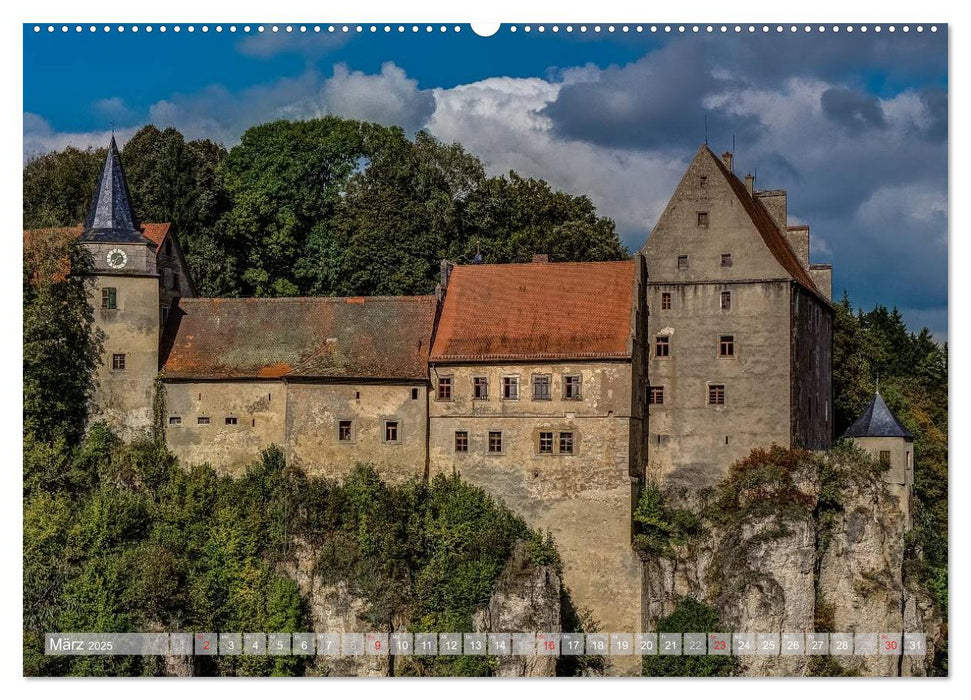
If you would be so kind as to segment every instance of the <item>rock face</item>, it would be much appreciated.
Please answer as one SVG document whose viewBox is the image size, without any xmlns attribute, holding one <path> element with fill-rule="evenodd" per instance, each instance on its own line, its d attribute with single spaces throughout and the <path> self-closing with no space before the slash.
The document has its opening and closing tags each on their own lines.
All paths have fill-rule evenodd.
<svg viewBox="0 0 971 700">
<path fill-rule="evenodd" d="M 838 476 L 838 506 L 833 508 L 820 483 L 820 471 L 809 469 L 796 480 L 799 507 L 762 508 L 758 517 L 744 517 L 730 523 L 705 515 L 701 535 L 674 547 L 672 555 L 646 558 L 644 584 L 646 629 L 653 629 L 657 620 L 673 612 L 679 598 L 689 596 L 717 607 L 724 629 L 743 632 L 925 632 L 929 648 L 926 657 L 874 656 L 832 657 L 824 674 L 839 672 L 870 676 L 926 675 L 943 632 L 928 595 L 918 586 L 904 580 L 904 538 L 906 523 L 896 499 L 877 472 L 859 471 L 831 462 L 815 461 L 817 467 L 843 471 Z M 807 656 L 745 657 L 739 657 L 741 674 L 756 676 L 814 675 L 820 663 Z"/>
<path fill-rule="evenodd" d="M 553 565 L 537 566 L 531 562 L 525 544 L 521 541 L 516 543 L 512 554 L 496 584 L 488 604 L 473 615 L 474 632 L 519 632 L 527 630 L 561 632 L 561 581 Z M 309 607 L 312 629 L 321 632 L 374 632 L 374 627 L 362 619 L 367 602 L 353 595 L 345 584 L 327 585 L 313 574 L 314 555 L 310 547 L 298 543 L 294 560 L 285 573 L 295 579 Z M 318 655 L 308 672 L 320 675 L 343 676 L 389 676 L 395 674 L 394 658 L 377 656 L 327 657 Z M 554 676 L 556 672 L 556 657 L 497 657 L 494 675 L 515 677 L 530 676 Z M 408 632 L 407 620 L 394 620 L 395 631 Z"/>
</svg>

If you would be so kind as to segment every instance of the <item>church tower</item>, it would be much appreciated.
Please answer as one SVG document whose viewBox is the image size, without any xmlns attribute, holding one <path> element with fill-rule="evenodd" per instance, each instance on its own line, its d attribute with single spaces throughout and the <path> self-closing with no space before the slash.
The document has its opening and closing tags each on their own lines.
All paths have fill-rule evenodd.
<svg viewBox="0 0 971 700">
<path fill-rule="evenodd" d="M 126 438 L 151 429 L 154 383 L 159 367 L 159 342 L 161 326 L 169 305 L 180 296 L 192 294 L 192 283 L 185 271 L 181 255 L 167 224 L 139 224 L 135 217 L 128 187 L 115 140 L 112 135 L 107 156 L 80 239 L 93 261 L 93 281 L 90 298 L 96 325 L 104 334 L 102 362 L 95 375 L 96 388 L 90 417 L 91 421 L 104 420 Z"/>
<path fill-rule="evenodd" d="M 912 510 L 911 505 L 914 477 L 913 458 L 913 435 L 892 413 L 877 390 L 866 410 L 844 433 L 843 437 L 851 439 L 887 468 L 885 477 L 893 493 L 898 496 L 901 508 L 906 518 L 907 528 L 911 527 Z"/>
</svg>

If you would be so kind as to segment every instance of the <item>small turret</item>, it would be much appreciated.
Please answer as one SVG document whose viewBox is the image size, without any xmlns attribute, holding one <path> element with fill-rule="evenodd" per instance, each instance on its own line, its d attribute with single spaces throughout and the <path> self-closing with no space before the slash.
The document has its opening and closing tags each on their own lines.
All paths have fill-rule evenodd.
<svg viewBox="0 0 971 700">
<path fill-rule="evenodd" d="M 112 134 L 105 163 L 85 224 L 82 240 L 88 242 L 136 243 L 146 243 L 134 215 L 129 190 L 114 136 Z"/>
<path fill-rule="evenodd" d="M 901 507 L 906 517 L 908 530 L 911 525 L 911 502 L 913 486 L 913 435 L 897 418 L 890 410 L 877 389 L 865 412 L 845 431 L 843 437 L 851 439 L 887 467 L 885 478 L 900 499 Z"/>
</svg>

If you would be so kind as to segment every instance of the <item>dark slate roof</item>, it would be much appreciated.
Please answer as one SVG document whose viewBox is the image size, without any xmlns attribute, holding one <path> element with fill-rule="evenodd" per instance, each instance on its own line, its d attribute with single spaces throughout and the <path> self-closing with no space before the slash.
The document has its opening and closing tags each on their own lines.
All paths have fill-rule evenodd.
<svg viewBox="0 0 971 700">
<path fill-rule="evenodd" d="M 114 136 L 112 136 L 103 170 L 89 210 L 82 237 L 83 241 L 130 243 L 142 243 L 146 242 L 135 219 L 131 203 L 131 199 Z"/>
<path fill-rule="evenodd" d="M 165 379 L 232 379 L 287 378 L 406 380 L 427 379 L 427 362 L 437 307 L 436 296 L 413 297 L 285 298 L 182 298 L 170 313 L 162 338 L 162 367 Z"/>
<path fill-rule="evenodd" d="M 864 413 L 844 432 L 844 437 L 902 437 L 908 439 L 913 439 L 912 433 L 904 427 L 888 408 L 881 395 L 877 391 Z"/>
<path fill-rule="evenodd" d="M 467 265 L 454 267 L 449 278 L 441 316 L 436 333 L 431 358 L 431 362 L 500 361 L 567 359 L 628 359 L 631 355 L 629 344 L 635 264 L 631 259 L 626 261 Z"/>
</svg>

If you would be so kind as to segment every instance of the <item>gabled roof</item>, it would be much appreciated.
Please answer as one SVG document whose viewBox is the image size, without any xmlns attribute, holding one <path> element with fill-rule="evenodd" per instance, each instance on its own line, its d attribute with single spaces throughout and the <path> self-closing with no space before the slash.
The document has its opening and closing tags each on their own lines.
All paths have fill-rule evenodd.
<svg viewBox="0 0 971 700">
<path fill-rule="evenodd" d="M 140 228 L 135 219 L 129 191 L 114 136 L 112 135 L 103 169 L 85 224 L 81 240 L 90 241 L 117 242 L 140 242 L 144 241 Z"/>
<path fill-rule="evenodd" d="M 815 285 L 813 281 L 787 242 L 784 233 L 780 231 L 774 220 L 762 202 L 750 195 L 744 183 L 727 168 L 722 160 L 704 144 L 700 150 L 707 154 L 715 163 L 730 185 L 735 195 L 756 227 L 768 249 L 786 272 L 808 290 L 816 295 L 828 305 L 829 303 Z"/>
<path fill-rule="evenodd" d="M 162 338 L 162 368 L 165 379 L 317 378 L 395 380 L 426 380 L 427 362 L 437 305 L 435 296 L 412 297 L 300 298 L 182 298 L 171 311 Z"/>
<path fill-rule="evenodd" d="M 434 362 L 619 358 L 630 358 L 629 342 L 635 265 L 633 260 L 611 262 L 501 264 L 456 266 L 452 269 L 430 359 Z"/>
<path fill-rule="evenodd" d="M 879 392 L 876 393 L 865 411 L 844 433 L 844 437 L 901 437 L 907 439 L 913 439 L 913 434 L 905 427 L 899 421 L 888 408 Z"/>
</svg>

